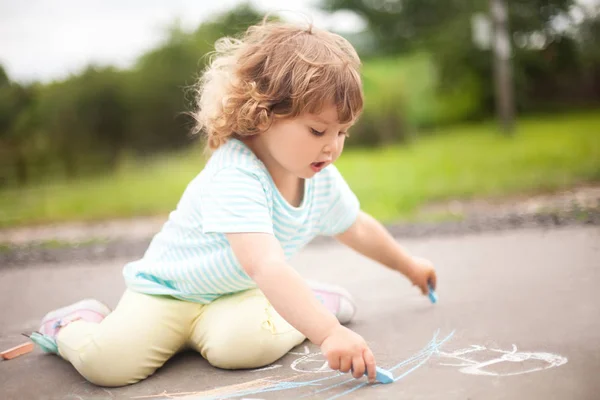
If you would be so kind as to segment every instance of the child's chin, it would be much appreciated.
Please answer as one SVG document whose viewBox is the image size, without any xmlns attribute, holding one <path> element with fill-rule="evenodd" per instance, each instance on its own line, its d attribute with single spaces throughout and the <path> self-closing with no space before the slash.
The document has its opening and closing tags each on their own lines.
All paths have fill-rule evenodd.
<svg viewBox="0 0 600 400">
<path fill-rule="evenodd" d="M 307 179 L 313 178 L 314 176 L 320 172 L 321 171 L 314 171 L 312 168 L 305 172 L 304 171 L 300 174 L 298 175 L 300 178 Z"/>
</svg>

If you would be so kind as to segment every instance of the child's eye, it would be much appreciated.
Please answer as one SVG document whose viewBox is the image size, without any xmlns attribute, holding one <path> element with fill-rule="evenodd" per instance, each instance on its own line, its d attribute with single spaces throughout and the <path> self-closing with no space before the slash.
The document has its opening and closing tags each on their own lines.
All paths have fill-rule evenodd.
<svg viewBox="0 0 600 400">
<path fill-rule="evenodd" d="M 323 131 L 319 131 L 312 128 L 310 128 L 312 134 L 316 135 L 314 136 L 319 136 L 319 137 L 324 135 L 325 132 Z"/>
</svg>

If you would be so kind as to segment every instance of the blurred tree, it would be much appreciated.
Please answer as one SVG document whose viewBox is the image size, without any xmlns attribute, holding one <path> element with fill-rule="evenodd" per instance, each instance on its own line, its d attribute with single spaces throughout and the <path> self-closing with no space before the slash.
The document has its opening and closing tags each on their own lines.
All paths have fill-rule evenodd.
<svg viewBox="0 0 600 400">
<path fill-rule="evenodd" d="M 128 101 L 131 106 L 132 112 L 130 123 L 132 138 L 132 146 L 137 150 L 143 153 L 150 153 L 179 147 L 188 142 L 189 122 L 186 116 L 181 114 L 186 109 L 183 93 L 183 89 L 192 83 L 191 79 L 196 74 L 198 61 L 202 53 L 196 51 L 191 35 L 183 31 L 178 27 L 173 27 L 165 43 L 145 54 L 140 58 L 131 72 L 128 84 Z"/>
<path fill-rule="evenodd" d="M 11 163 L 18 183 L 26 183 L 28 179 L 27 162 L 25 147 L 27 136 L 29 132 L 25 127 L 25 122 L 28 116 L 28 110 L 34 99 L 34 86 L 23 86 L 10 80 L 3 67 L 0 65 L 0 155 L 5 161 L 3 168 L 5 171 Z M 11 180 L 4 172 L 0 178 L 0 185 L 5 181 Z"/>
<path fill-rule="evenodd" d="M 54 82 L 46 85 L 22 86 L 10 81 L 4 69 L 0 65 L 0 157 L 3 162 L 0 183 L 15 180 L 27 182 L 33 163 L 42 174 L 53 169 L 58 163 L 67 177 L 72 178 L 85 171 L 93 172 L 99 169 L 115 168 L 122 155 L 131 150 L 138 153 L 150 154 L 180 147 L 194 139 L 190 135 L 193 120 L 185 113 L 193 108 L 192 87 L 208 59 L 206 55 L 213 50 L 214 42 L 224 35 L 236 35 L 246 30 L 248 26 L 261 20 L 262 16 L 247 3 L 227 12 L 216 16 L 191 32 L 185 31 L 177 21 L 168 28 L 163 42 L 140 57 L 130 70 L 124 71 L 90 66 L 80 73 L 60 82 Z M 4 168 L 7 162 L 11 168 Z"/>
<path fill-rule="evenodd" d="M 128 121 L 129 109 L 126 103 L 125 84 L 126 74 L 113 68 L 100 68 L 88 67 L 84 72 L 65 81 L 52 84 L 45 87 L 40 96 L 40 100 L 35 111 L 36 119 L 40 121 L 40 128 L 48 137 L 48 151 L 53 152 L 63 167 L 67 177 L 72 178 L 78 175 L 84 169 L 91 172 L 99 168 L 115 168 L 120 157 L 127 148 L 129 140 L 128 131 Z"/>
<path fill-rule="evenodd" d="M 452 33 L 457 34 L 456 28 L 463 26 L 456 21 L 467 18 L 471 12 L 484 9 L 488 4 L 478 0 L 450 0 L 441 2 L 433 0 L 322 0 L 322 7 L 328 11 L 347 10 L 354 11 L 367 21 L 369 31 L 374 34 L 376 46 L 380 54 L 386 54 L 408 52 L 422 48 L 425 43 L 439 37 L 438 33 L 443 32 L 453 25 Z"/>
<path fill-rule="evenodd" d="M 583 20 L 575 37 L 579 54 L 581 59 L 583 73 L 582 77 L 585 83 L 584 87 L 587 89 L 590 95 L 596 98 L 600 97 L 600 3 L 595 6 L 588 9 L 582 7 L 581 12 Z"/>
<path fill-rule="evenodd" d="M 0 87 L 3 87 L 9 84 L 10 82 L 10 81 L 6 72 L 3 66 L 1 64 L 0 67 Z"/>
<path fill-rule="evenodd" d="M 146 154 L 180 147 L 195 139 L 189 136 L 193 122 L 190 116 L 185 113 L 193 108 L 193 93 L 190 89 L 208 60 L 205 56 L 214 49 L 214 43 L 219 37 L 236 35 L 246 30 L 248 26 L 261 20 L 261 15 L 248 4 L 243 4 L 200 25 L 196 30 L 190 33 L 186 32 L 176 23 L 170 28 L 163 44 L 140 57 L 131 73 L 131 78 L 128 83 L 129 102 L 132 108 L 131 126 L 133 145 L 139 152 Z"/>
<path fill-rule="evenodd" d="M 125 83 L 126 73 L 110 68 L 97 69 L 92 67 L 87 69 L 79 78 L 79 90 L 77 102 L 77 118 L 82 130 L 91 136 L 93 144 L 99 146 L 95 150 L 106 153 L 106 162 L 110 168 L 115 168 L 128 146 L 128 121 L 130 109 L 126 103 Z"/>
<path fill-rule="evenodd" d="M 236 36 L 245 31 L 248 27 L 261 21 L 263 17 L 249 2 L 245 2 L 225 13 L 218 15 L 213 19 L 204 23 L 199 26 L 194 35 L 198 39 L 208 44 L 212 48 L 214 41 L 223 36 Z"/>
<path fill-rule="evenodd" d="M 471 20 L 476 13 L 488 13 L 489 0 L 450 0 L 441 2 L 433 0 L 322 0 L 322 7 L 327 11 L 348 10 L 356 12 L 367 21 L 369 33 L 376 38 L 376 54 L 393 54 L 413 52 L 420 49 L 427 49 L 433 56 L 441 77 L 440 89 L 446 93 L 457 92 L 476 81 L 479 87 L 481 109 L 473 117 L 489 114 L 493 109 L 493 87 L 491 83 L 491 55 L 488 50 L 478 48 L 474 43 L 471 28 Z M 564 27 L 565 20 L 572 24 L 569 14 L 576 0 L 515 0 L 509 2 L 509 25 L 512 40 L 517 42 L 513 54 L 518 106 L 525 109 L 532 109 L 545 100 L 545 95 L 537 92 L 538 88 L 545 86 L 567 66 L 571 69 L 571 75 L 576 76 L 577 56 L 574 52 L 575 44 Z M 540 68 L 546 68 L 548 75 L 536 75 Z M 541 50 L 552 48 L 552 61 L 548 62 L 549 53 Z"/>
<path fill-rule="evenodd" d="M 77 110 L 80 84 L 84 83 L 77 77 L 73 77 L 63 82 L 56 82 L 45 86 L 41 91 L 37 111 L 42 128 L 47 144 L 46 150 L 49 158 L 57 160 L 63 168 L 64 174 L 71 179 L 79 174 L 78 156 L 88 156 L 93 147 L 85 144 L 89 139 L 89 135 L 82 126 L 83 122 L 78 116 Z"/>
</svg>

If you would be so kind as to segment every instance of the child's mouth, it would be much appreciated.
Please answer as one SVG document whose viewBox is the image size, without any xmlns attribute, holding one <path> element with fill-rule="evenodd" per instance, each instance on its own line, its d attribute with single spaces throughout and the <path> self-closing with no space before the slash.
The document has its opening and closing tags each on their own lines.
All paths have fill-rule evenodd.
<svg viewBox="0 0 600 400">
<path fill-rule="evenodd" d="M 311 168 L 312 168 L 314 172 L 318 172 L 325 166 L 325 162 L 316 162 L 311 164 Z"/>
</svg>

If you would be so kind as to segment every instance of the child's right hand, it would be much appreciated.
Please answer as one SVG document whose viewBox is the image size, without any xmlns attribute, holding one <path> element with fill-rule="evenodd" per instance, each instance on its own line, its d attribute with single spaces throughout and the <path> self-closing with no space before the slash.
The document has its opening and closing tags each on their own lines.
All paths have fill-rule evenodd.
<svg viewBox="0 0 600 400">
<path fill-rule="evenodd" d="M 337 325 L 321 343 L 321 349 L 327 360 L 330 368 L 334 370 L 338 370 L 345 373 L 351 371 L 354 378 L 358 379 L 362 377 L 367 370 L 370 383 L 374 383 L 376 378 L 376 365 L 374 356 L 364 339 L 360 335 L 341 325 Z"/>
</svg>

